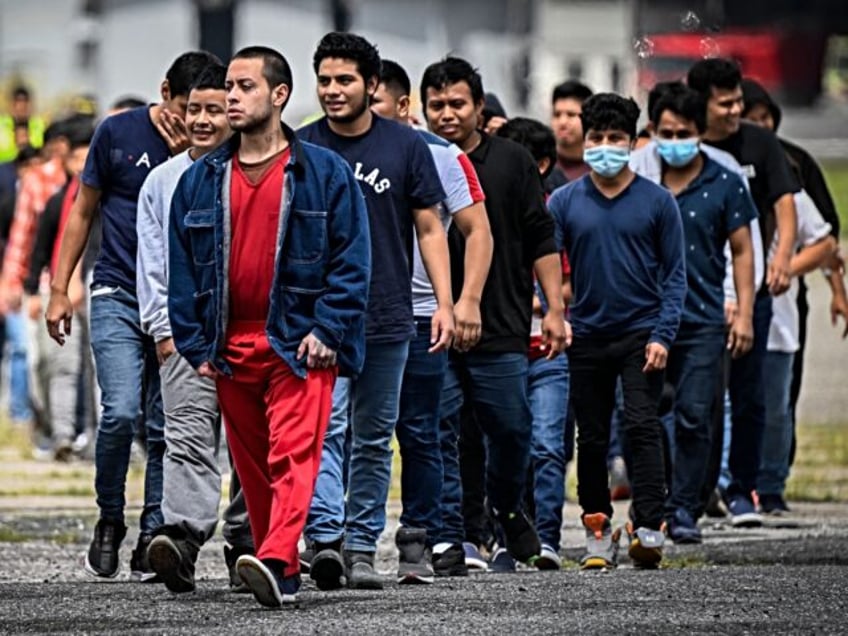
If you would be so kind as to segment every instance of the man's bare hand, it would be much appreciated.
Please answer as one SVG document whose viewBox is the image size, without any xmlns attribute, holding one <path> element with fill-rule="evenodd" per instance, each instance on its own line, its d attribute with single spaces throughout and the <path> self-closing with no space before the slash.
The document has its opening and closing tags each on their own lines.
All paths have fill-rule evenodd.
<svg viewBox="0 0 848 636">
<path fill-rule="evenodd" d="M 300 343 L 297 353 L 297 359 L 301 360 L 305 354 L 307 357 L 307 368 L 312 369 L 323 369 L 335 366 L 337 356 L 336 351 L 328 347 L 320 341 L 317 337 L 310 333 Z"/>
<path fill-rule="evenodd" d="M 182 118 L 164 108 L 162 108 L 158 119 L 155 124 L 157 129 L 164 139 L 172 156 L 176 155 L 188 149 L 191 145 L 186 126 Z"/>
<path fill-rule="evenodd" d="M 728 333 L 727 347 L 734 359 L 741 357 L 749 351 L 753 346 L 754 334 L 752 321 L 751 317 L 747 317 L 737 313 Z"/>
<path fill-rule="evenodd" d="M 490 135 L 495 135 L 502 126 L 507 123 L 507 119 L 505 117 L 497 116 L 492 116 L 486 124 L 485 128 L 485 132 Z"/>
<path fill-rule="evenodd" d="M 848 299 L 844 296 L 839 295 L 832 298 L 830 309 L 831 319 L 832 324 L 835 328 L 838 324 L 838 318 L 841 315 L 845 324 L 842 335 L 843 340 L 848 336 Z"/>
<path fill-rule="evenodd" d="M 778 296 L 783 294 L 789 289 L 791 272 L 790 265 L 790 257 L 777 254 L 768 265 L 766 282 L 771 296 Z"/>
<path fill-rule="evenodd" d="M 431 318 L 431 333 L 430 342 L 431 346 L 428 350 L 428 353 L 435 353 L 449 349 L 453 342 L 456 331 L 454 323 L 454 312 L 453 307 L 445 307 L 439 306 Z"/>
<path fill-rule="evenodd" d="M 156 343 L 156 353 L 158 362 L 160 366 L 164 365 L 168 358 L 176 352 L 176 349 L 174 343 L 173 338 L 166 338 Z"/>
<path fill-rule="evenodd" d="M 731 301 L 725 301 L 724 305 L 725 327 L 730 328 L 735 320 L 738 313 L 738 306 L 735 302 Z"/>
<path fill-rule="evenodd" d="M 667 363 L 668 351 L 663 345 L 655 342 L 651 342 L 646 345 L 645 351 L 646 363 L 643 369 L 644 373 L 659 371 L 665 369 Z"/>
<path fill-rule="evenodd" d="M 571 344 L 572 336 L 571 325 L 565 320 L 561 311 L 551 311 L 549 310 L 542 319 L 541 350 L 548 349 L 546 359 L 551 360 L 564 351 Z"/>
<path fill-rule="evenodd" d="M 480 339 L 482 332 L 482 322 L 479 302 L 471 300 L 461 297 L 454 307 L 454 316 L 456 331 L 453 342 L 454 349 L 461 352 L 466 352 L 475 346 Z"/>
<path fill-rule="evenodd" d="M 67 294 L 53 291 L 51 294 L 47 309 L 45 313 L 45 319 L 49 336 L 60 345 L 64 345 L 66 336 L 70 336 L 71 332 L 73 311 L 73 305 Z"/>
<path fill-rule="evenodd" d="M 219 377 L 220 373 L 211 362 L 208 361 L 203 363 L 198 367 L 197 372 L 199 376 L 207 378 L 215 380 Z"/>
</svg>

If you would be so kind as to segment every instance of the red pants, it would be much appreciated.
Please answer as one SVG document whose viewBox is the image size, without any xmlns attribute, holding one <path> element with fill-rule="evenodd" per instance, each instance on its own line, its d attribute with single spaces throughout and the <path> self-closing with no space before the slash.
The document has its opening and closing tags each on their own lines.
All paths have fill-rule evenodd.
<svg viewBox="0 0 848 636">
<path fill-rule="evenodd" d="M 306 521 L 320 464 L 324 435 L 330 418 L 332 392 L 337 370 L 333 369 L 310 370 L 305 380 L 295 375 L 291 369 L 271 348 L 264 333 L 264 323 L 238 322 L 230 326 L 225 356 L 233 371 L 232 378 L 221 376 L 217 382 L 218 397 L 225 423 L 232 457 L 241 483 L 258 558 L 285 561 L 285 577 L 299 572 L 298 541 Z"/>
</svg>

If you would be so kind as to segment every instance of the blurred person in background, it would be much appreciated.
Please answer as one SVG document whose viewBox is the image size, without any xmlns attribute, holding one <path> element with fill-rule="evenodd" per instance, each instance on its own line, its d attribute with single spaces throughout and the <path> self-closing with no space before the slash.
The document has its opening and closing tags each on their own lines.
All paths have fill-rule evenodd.
<svg viewBox="0 0 848 636">
<path fill-rule="evenodd" d="M 62 346 L 70 333 L 74 306 L 69 294 L 71 279 L 86 245 L 97 210 L 102 220 L 102 246 L 95 265 L 91 290 L 90 331 L 103 410 L 98 429 L 95 452 L 95 487 L 100 514 L 89 549 L 82 562 L 86 572 L 96 577 L 115 578 L 120 567 L 119 549 L 127 530 L 124 520 L 126 478 L 133 435 L 140 424 L 147 428 L 144 508 L 139 520 L 140 532 L 130 562 L 131 580 L 144 582 L 156 580 L 145 555 L 154 530 L 161 526 L 162 458 L 165 450 L 164 425 L 155 342 L 142 332 L 136 290 L 136 216 L 139 190 L 151 169 L 189 147 L 184 118 L 189 89 L 199 72 L 218 59 L 206 52 L 189 52 L 178 57 L 168 70 L 160 87 L 161 103 L 136 108 L 105 118 L 97 127 L 80 181 L 80 189 L 70 211 L 58 259 L 45 318 L 49 335 Z"/>
<path fill-rule="evenodd" d="M 590 88 L 576 80 L 568 80 L 553 88 L 551 103 L 551 126 L 557 141 L 556 151 L 557 161 L 551 173 L 546 180 L 547 188 L 549 192 L 588 173 L 589 169 L 583 158 L 583 131 L 581 121 L 582 104 L 594 93 Z"/>
<path fill-rule="evenodd" d="M 39 149 L 43 145 L 46 126 L 44 119 L 34 114 L 32 110 L 32 103 L 30 90 L 26 86 L 18 85 L 11 90 L 9 105 L 9 113 L 0 115 L 0 163 L 12 161 L 23 146 L 29 145 Z"/>
</svg>

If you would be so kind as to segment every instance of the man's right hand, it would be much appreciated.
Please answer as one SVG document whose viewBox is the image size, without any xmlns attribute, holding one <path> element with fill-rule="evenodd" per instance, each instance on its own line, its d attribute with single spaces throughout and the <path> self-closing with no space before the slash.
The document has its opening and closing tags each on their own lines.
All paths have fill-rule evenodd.
<svg viewBox="0 0 848 636">
<path fill-rule="evenodd" d="M 176 349 L 172 338 L 166 338 L 156 343 L 156 349 L 157 359 L 160 366 L 164 365 L 168 358 L 176 352 Z"/>
<path fill-rule="evenodd" d="M 71 335 L 71 330 L 73 311 L 73 305 L 67 294 L 54 291 L 51 294 L 47 309 L 45 313 L 45 318 L 49 336 L 53 339 L 60 345 L 64 345 L 65 337 Z"/>
<path fill-rule="evenodd" d="M 219 373 L 212 363 L 207 361 L 203 363 L 198 367 L 197 372 L 199 376 L 215 380 L 219 377 Z"/>
</svg>

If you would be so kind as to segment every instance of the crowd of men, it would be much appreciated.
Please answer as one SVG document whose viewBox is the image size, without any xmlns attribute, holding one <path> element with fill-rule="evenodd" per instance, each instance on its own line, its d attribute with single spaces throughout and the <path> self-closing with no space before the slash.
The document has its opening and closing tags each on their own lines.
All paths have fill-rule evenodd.
<svg viewBox="0 0 848 636">
<path fill-rule="evenodd" d="M 635 101 L 569 81 L 553 89 L 551 125 L 506 115 L 470 62 L 451 56 L 427 66 L 419 85 L 423 127 L 411 111 L 412 85 L 406 72 L 359 35 L 329 32 L 312 56 L 316 93 L 325 116 L 296 130 L 285 122 L 293 75 L 284 55 L 267 47 L 242 48 L 226 65 L 207 52 L 185 52 L 167 70 L 159 103 L 121 109 L 99 122 L 77 116 L 48 126 L 40 158 L 19 152 L 16 196 L 0 283 L 7 328 L 25 296 L 33 332 L 30 364 L 47 403 L 32 402 L 57 460 L 76 452 L 90 345 L 100 404 L 93 455 L 99 519 L 82 566 L 95 577 L 117 577 L 125 537 L 125 482 L 134 439 L 145 440 L 145 502 L 129 567 L 134 580 L 163 583 L 174 594 L 194 591 L 197 553 L 217 528 L 222 493 L 218 451 L 222 419 L 234 471 L 222 525 L 230 587 L 272 608 L 295 601 L 306 571 L 319 589 L 382 589 L 387 578 L 373 567 L 389 494 L 394 434 L 400 450 L 402 511 L 397 532 L 398 584 L 423 583 L 476 570 L 559 569 L 566 468 L 576 449 L 578 500 L 587 543 L 582 569 L 614 569 L 622 541 L 635 567 L 657 568 L 665 541 L 700 543 L 703 514 L 729 514 L 733 526 L 759 526 L 763 515 L 788 513 L 784 492 L 791 462 L 806 313 L 801 276 L 822 267 L 833 291 L 832 316 L 848 318 L 836 213 L 819 168 L 804 150 L 776 136 L 781 111 L 764 89 L 724 58 L 699 61 L 684 81 L 658 84 L 649 96 L 645 130 Z M 625 466 L 631 500 L 627 520 L 614 522 L 612 504 Z"/>
</svg>

